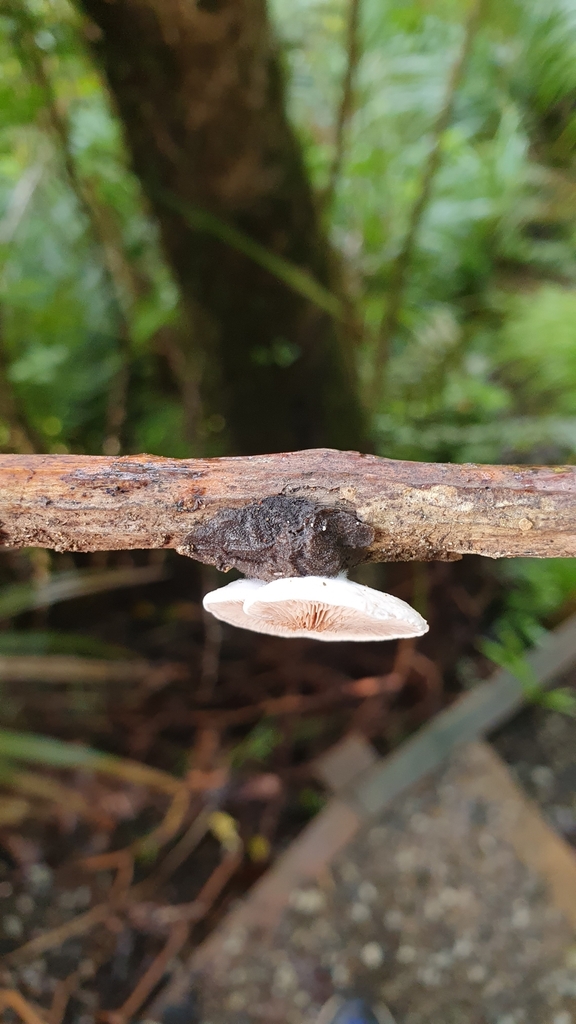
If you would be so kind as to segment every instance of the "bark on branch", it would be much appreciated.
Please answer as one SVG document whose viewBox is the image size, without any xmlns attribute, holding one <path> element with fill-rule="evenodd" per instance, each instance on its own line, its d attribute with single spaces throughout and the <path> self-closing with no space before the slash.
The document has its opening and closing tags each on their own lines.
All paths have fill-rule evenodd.
<svg viewBox="0 0 576 1024">
<path fill-rule="evenodd" d="M 207 460 L 173 460 L 144 455 L 127 457 L 0 455 L 0 540 L 6 547 L 34 546 L 65 550 L 90 551 L 106 549 L 171 548 L 221 565 L 253 562 L 252 571 L 261 566 L 265 577 L 282 544 L 269 542 L 269 530 L 277 527 L 287 508 L 292 531 L 283 548 L 298 534 L 300 545 L 306 532 L 342 536 L 342 523 L 351 561 L 452 559 L 468 552 L 494 557 L 527 556 L 576 556 L 576 467 L 475 466 L 400 462 L 352 452 L 319 449 L 291 453 Z M 250 517 L 250 539 L 241 536 L 239 512 Z M 303 520 L 294 526 L 294 507 Z M 260 502 L 281 496 L 277 502 Z"/>
</svg>

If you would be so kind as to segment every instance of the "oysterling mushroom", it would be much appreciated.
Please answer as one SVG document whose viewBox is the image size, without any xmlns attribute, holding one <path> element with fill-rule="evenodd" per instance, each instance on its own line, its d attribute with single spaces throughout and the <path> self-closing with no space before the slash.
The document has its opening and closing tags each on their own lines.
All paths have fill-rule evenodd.
<svg viewBox="0 0 576 1024">
<path fill-rule="evenodd" d="M 203 601 L 203 605 L 206 610 L 222 621 L 235 626 L 247 629 L 257 630 L 257 627 L 252 624 L 244 610 L 245 601 L 255 594 L 258 590 L 266 585 L 263 581 L 248 579 L 239 579 L 205 595 Z"/>
<path fill-rule="evenodd" d="M 333 578 L 316 576 L 282 578 L 269 583 L 250 580 L 241 580 L 206 595 L 203 606 L 218 618 L 231 624 L 262 633 L 285 637 L 303 637 L 327 641 L 355 641 L 386 640 L 423 635 L 429 629 L 426 621 L 405 602 L 393 596 L 350 581 L 343 576 Z"/>
</svg>

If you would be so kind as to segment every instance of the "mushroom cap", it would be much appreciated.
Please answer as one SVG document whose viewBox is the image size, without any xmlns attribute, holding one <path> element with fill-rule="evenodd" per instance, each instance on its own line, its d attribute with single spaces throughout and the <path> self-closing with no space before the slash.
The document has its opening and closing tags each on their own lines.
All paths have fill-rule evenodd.
<svg viewBox="0 0 576 1024">
<path fill-rule="evenodd" d="M 205 595 L 203 599 L 203 607 L 220 620 L 232 625 L 247 629 L 256 629 L 250 621 L 244 611 L 244 604 L 247 598 L 254 596 L 259 589 L 265 585 L 264 581 L 248 579 L 239 579 Z"/>
<path fill-rule="evenodd" d="M 424 635 L 428 630 L 428 625 L 420 614 L 403 601 L 393 596 L 353 582 L 342 577 L 334 578 L 307 576 L 279 579 L 251 590 L 244 601 L 245 627 L 264 633 L 285 637 L 304 637 L 327 641 L 362 641 L 387 640 Z"/>
</svg>

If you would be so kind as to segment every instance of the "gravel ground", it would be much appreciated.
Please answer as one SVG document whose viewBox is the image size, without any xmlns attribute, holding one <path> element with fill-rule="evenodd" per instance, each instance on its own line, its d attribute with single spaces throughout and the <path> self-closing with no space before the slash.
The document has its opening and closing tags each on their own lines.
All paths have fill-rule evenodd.
<svg viewBox="0 0 576 1024">
<path fill-rule="evenodd" d="M 576 719 L 536 707 L 527 709 L 493 738 L 493 744 L 502 758 L 506 761 L 514 777 L 525 791 L 538 805 L 549 825 L 565 838 L 571 845 L 576 846 Z"/>
<path fill-rule="evenodd" d="M 504 810 L 497 790 L 485 800 L 470 797 L 482 767 L 471 746 L 463 750 L 439 773 L 416 787 L 360 832 L 318 885 L 295 891 L 272 942 L 265 937 L 231 930 L 224 939 L 222 950 L 201 985 L 202 1024 L 313 1023 L 324 1000 L 334 992 L 361 994 L 388 1007 L 398 1024 L 572 1024 L 576 1019 L 576 931 L 553 900 L 546 877 L 527 867 L 507 838 L 506 815 L 514 814 L 514 806 Z"/>
</svg>

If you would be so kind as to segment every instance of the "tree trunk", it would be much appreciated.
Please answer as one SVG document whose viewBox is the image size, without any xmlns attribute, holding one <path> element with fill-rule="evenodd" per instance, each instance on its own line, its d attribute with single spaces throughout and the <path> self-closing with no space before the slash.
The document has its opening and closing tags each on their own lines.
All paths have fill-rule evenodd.
<svg viewBox="0 0 576 1024">
<path fill-rule="evenodd" d="M 191 312 L 195 335 L 190 344 L 199 347 L 204 367 L 204 399 L 207 412 L 225 416 L 229 450 L 246 454 L 323 445 L 366 448 L 366 440 L 350 352 L 332 318 L 246 256 L 205 231 L 191 227 L 184 213 L 177 213 L 166 198 L 170 194 L 180 207 L 200 207 L 306 271 L 324 286 L 331 288 L 330 258 L 296 138 L 286 118 L 283 75 L 263 0 L 81 0 L 83 8 L 99 29 L 90 33 L 121 115 L 133 164 L 160 224 L 165 248 Z"/>
</svg>

